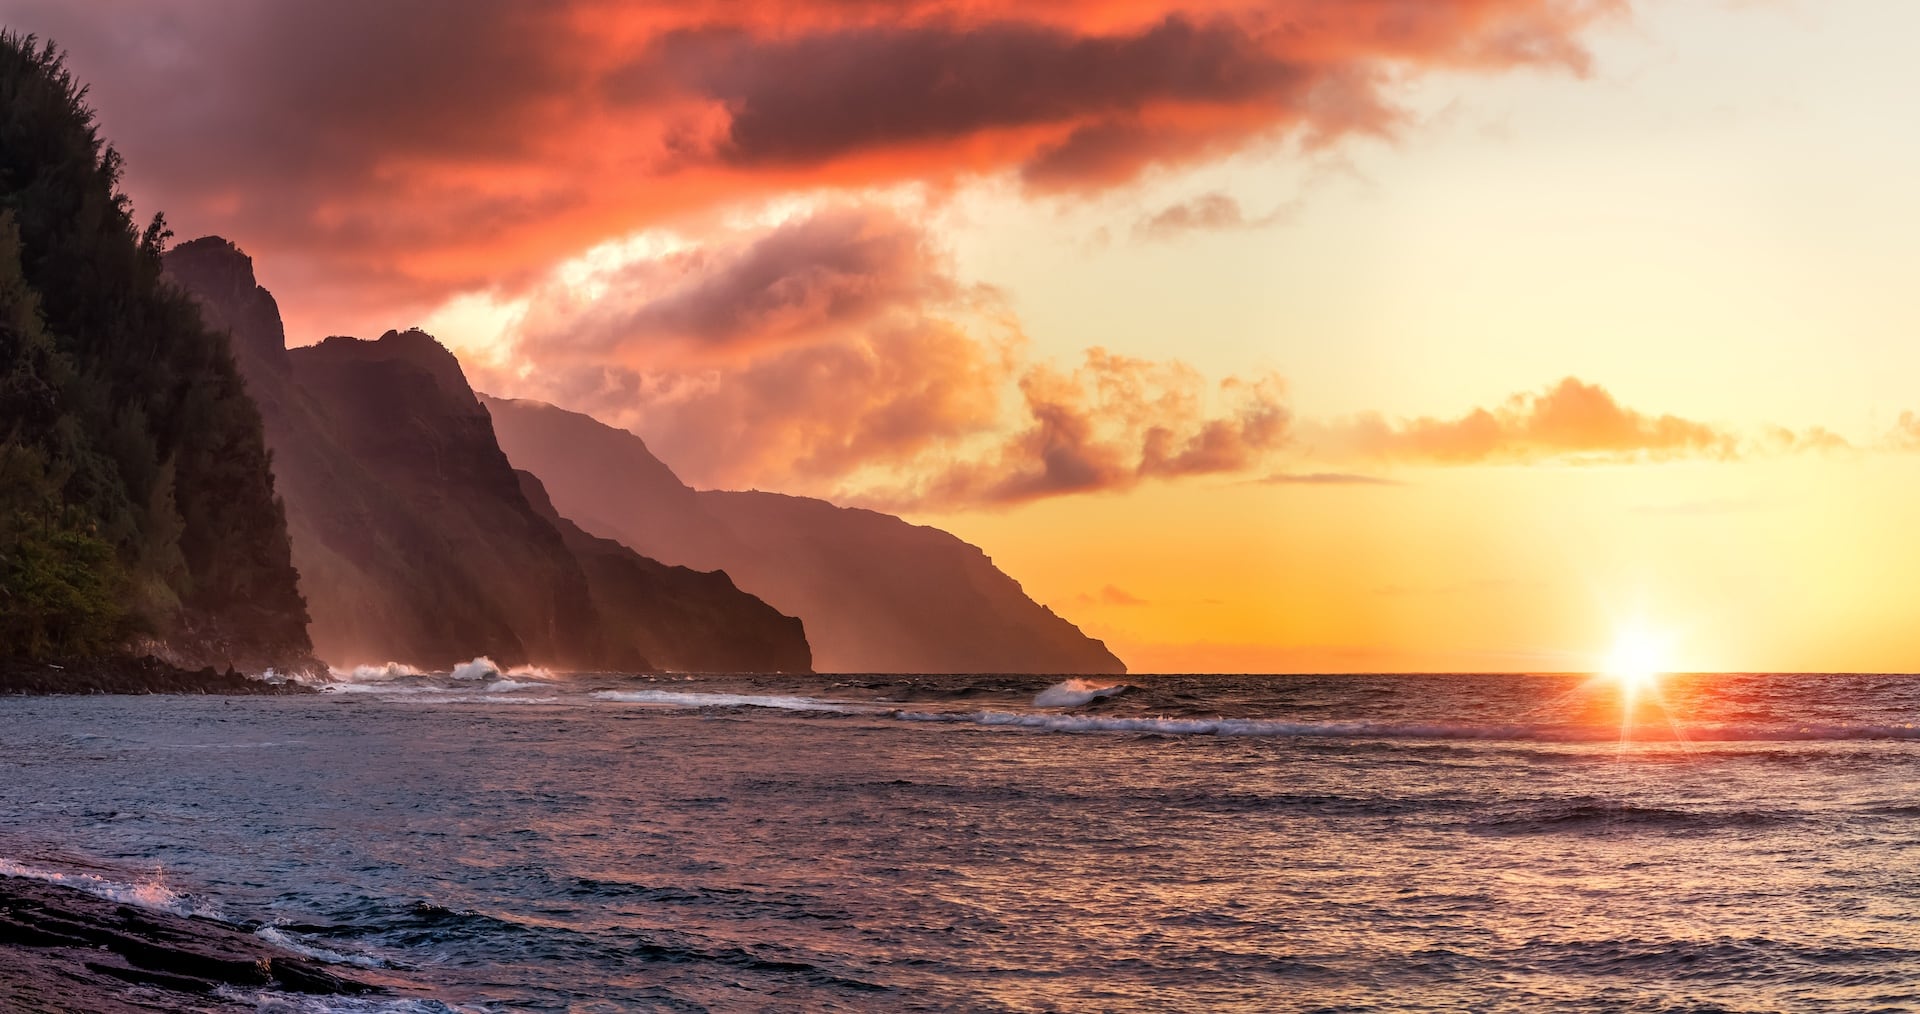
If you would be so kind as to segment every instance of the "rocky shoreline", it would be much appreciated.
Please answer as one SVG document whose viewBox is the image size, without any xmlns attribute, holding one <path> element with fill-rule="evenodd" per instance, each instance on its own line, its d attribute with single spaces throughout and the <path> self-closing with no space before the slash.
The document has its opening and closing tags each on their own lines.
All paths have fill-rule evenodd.
<svg viewBox="0 0 1920 1014">
<path fill-rule="evenodd" d="M 165 694 L 267 695 L 312 693 L 312 688 L 295 682 L 271 682 L 253 678 L 229 668 L 223 672 L 210 667 L 194 670 L 185 669 L 150 656 L 123 655 L 49 662 L 0 658 L 0 695 Z"/>
<path fill-rule="evenodd" d="M 82 1010 L 100 1014 L 149 1014 L 156 1011 L 250 1011 L 260 1009 L 260 992 L 334 996 L 386 993 L 385 986 L 339 975 L 323 962 L 272 946 L 244 927 L 198 916 L 184 916 L 122 904 L 65 884 L 0 874 L 0 1010 L 25 1014 L 62 1014 Z"/>
</svg>

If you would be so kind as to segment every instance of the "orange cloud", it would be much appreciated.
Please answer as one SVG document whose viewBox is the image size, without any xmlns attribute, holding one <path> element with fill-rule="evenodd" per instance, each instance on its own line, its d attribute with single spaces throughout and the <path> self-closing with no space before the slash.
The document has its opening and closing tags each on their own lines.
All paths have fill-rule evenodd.
<svg viewBox="0 0 1920 1014">
<path fill-rule="evenodd" d="M 1920 416 L 1911 411 L 1903 411 L 1899 417 L 1893 430 L 1888 439 L 1890 446 L 1899 451 L 1920 451 Z"/>
<path fill-rule="evenodd" d="M 348 328 L 382 328 L 459 290 L 518 288 L 558 261 L 607 239 L 773 195 L 913 181 L 944 185 L 978 174 L 1009 174 L 1036 191 L 1079 191 L 1124 185 L 1154 167 L 1183 165 L 1291 137 L 1313 144 L 1395 128 L 1400 83 L 1428 69 L 1586 68 L 1581 33 L 1621 4 L 1604 0 L 1085 0 L 1039 5 L 999 0 L 632 4 L 593 0 L 530 4 L 509 0 L 339 0 L 329 4 L 19 0 L 9 5 L 9 27 L 58 39 L 128 163 L 128 186 L 142 207 L 164 209 L 182 234 L 221 232 L 254 252 L 287 307 L 294 341 Z"/>
<path fill-rule="evenodd" d="M 1092 348 L 1079 368 L 1067 374 L 1044 365 L 1029 366 L 1019 379 L 1027 422 L 992 453 L 951 463 L 938 472 L 903 487 L 869 495 L 871 501 L 892 505 L 952 506 L 1017 503 L 1057 495 L 1127 489 L 1146 479 L 1238 472 L 1253 467 L 1287 441 L 1290 416 L 1281 399 L 1281 385 L 1276 377 L 1250 382 L 1231 377 L 1216 386 L 1226 411 L 1208 411 L 1205 382 L 1185 364 L 1134 359 Z"/>
<path fill-rule="evenodd" d="M 1145 480 L 1237 472 L 1253 467 L 1286 441 L 1289 420 L 1276 379 L 1207 381 L 1190 367 L 1090 350 L 1075 370 L 1029 360 L 1018 325 L 991 289 L 958 283 L 945 256 L 918 227 L 884 208 L 837 206 L 767 228 L 693 247 L 607 264 L 584 274 L 563 272 L 534 287 L 518 328 L 490 361 L 469 364 L 478 385 L 498 394 L 548 400 L 641 432 L 664 459 L 695 484 L 728 487 L 750 485 L 833 495 L 872 504 L 958 506 L 1011 503 L 1053 495 L 1125 488 Z"/>
<path fill-rule="evenodd" d="M 1378 415 L 1366 415 L 1329 429 L 1323 435 L 1330 449 L 1371 458 L 1418 463 L 1464 464 L 1486 462 L 1519 462 L 1549 458 L 1658 459 L 1686 456 L 1734 457 L 1739 443 L 1735 436 L 1705 424 L 1666 414 L 1654 416 L 1623 407 L 1604 388 L 1569 377 L 1540 392 L 1517 394 L 1495 409 L 1479 408 L 1455 419 L 1420 418 L 1393 423 Z"/>
</svg>

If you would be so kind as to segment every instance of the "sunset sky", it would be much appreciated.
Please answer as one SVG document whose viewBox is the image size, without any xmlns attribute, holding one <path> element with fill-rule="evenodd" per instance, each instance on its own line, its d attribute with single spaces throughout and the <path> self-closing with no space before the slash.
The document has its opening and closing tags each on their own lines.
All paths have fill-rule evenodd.
<svg viewBox="0 0 1920 1014">
<path fill-rule="evenodd" d="M 1598 667 L 1621 628 L 1658 630 L 1679 669 L 1908 670 L 1920 668 L 1920 523 L 1920 300 L 1920 136 L 1897 116 L 1920 91 L 1920 5 L 1889 0 L 1346 0 L 1132 0 L 614 4 L 0 0 L 0 22 L 57 40 L 127 162 L 125 185 L 142 217 L 161 209 L 181 239 L 218 232 L 246 249 L 283 308 L 293 344 L 420 324 L 460 353 L 478 389 L 550 401 L 634 430 L 694 485 L 804 493 L 895 512 L 977 543 L 1040 600 L 1104 640 L 1136 671 L 1581 670 Z"/>
</svg>

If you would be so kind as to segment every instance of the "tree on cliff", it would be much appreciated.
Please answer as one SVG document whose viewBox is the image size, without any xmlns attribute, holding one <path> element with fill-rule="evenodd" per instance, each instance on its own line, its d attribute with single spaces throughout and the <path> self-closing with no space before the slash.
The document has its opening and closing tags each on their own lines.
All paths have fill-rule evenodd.
<svg viewBox="0 0 1920 1014">
<path fill-rule="evenodd" d="M 223 335 L 210 332 L 189 299 L 161 279 L 160 248 L 168 234 L 159 216 L 141 231 L 119 186 L 121 159 L 100 137 L 83 95 L 53 45 L 0 30 L 0 464 L 13 470 L 0 506 L 0 655 L 96 651 L 135 632 L 253 654 L 304 654 L 307 614 L 292 565 L 283 509 L 274 494 L 258 411 L 248 398 Z"/>
</svg>

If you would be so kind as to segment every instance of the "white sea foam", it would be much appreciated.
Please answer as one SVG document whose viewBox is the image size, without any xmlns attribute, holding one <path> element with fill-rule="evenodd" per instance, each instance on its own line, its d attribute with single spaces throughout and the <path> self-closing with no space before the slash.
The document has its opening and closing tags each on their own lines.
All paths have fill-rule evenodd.
<svg viewBox="0 0 1920 1014">
<path fill-rule="evenodd" d="M 501 679 L 488 684 L 484 689 L 490 693 L 499 693 L 525 689 L 529 689 L 546 686 L 545 683 L 533 681 L 522 681 L 510 679 Z"/>
<path fill-rule="evenodd" d="M 153 878 L 133 883 L 115 881 L 90 873 L 52 871 L 0 858 L 0 875 L 41 881 L 71 887 L 114 902 L 187 916 L 195 915 L 222 918 L 218 910 L 186 895 L 176 892 L 164 884 L 157 873 Z"/>
<path fill-rule="evenodd" d="M 453 679 L 467 681 L 495 678 L 501 676 L 503 671 L 487 656 L 479 656 L 468 662 L 455 666 L 450 674 Z"/>
<path fill-rule="evenodd" d="M 1095 700 L 1119 695 L 1131 688 L 1123 683 L 1110 684 L 1081 678 L 1073 678 L 1051 686 L 1036 695 L 1033 702 L 1036 707 L 1051 708 L 1069 708 L 1083 706 Z"/>
<path fill-rule="evenodd" d="M 414 695 L 434 692 L 436 688 L 429 686 L 395 686 L 383 683 L 367 683 L 344 681 L 340 682 L 320 684 L 319 688 L 325 692 L 339 694 L 363 694 L 389 696 Z"/>
<path fill-rule="evenodd" d="M 362 684 L 390 682 L 394 680 L 422 675 L 420 670 L 406 664 L 390 661 L 376 665 L 358 665 L 350 669 L 344 670 L 330 667 L 329 672 L 334 682 Z"/>
<path fill-rule="evenodd" d="M 846 713 L 873 710 L 842 702 L 826 701 L 802 696 L 752 695 L 645 690 L 641 691 L 599 691 L 591 695 L 595 700 L 682 707 L 729 707 L 744 706 L 797 711 Z"/>
<path fill-rule="evenodd" d="M 255 936 L 280 948 L 324 962 L 335 964 L 348 964 L 366 968 L 384 968 L 391 967 L 388 962 L 372 956 L 338 951 L 316 945 L 295 934 L 291 934 L 276 926 L 263 926 L 253 932 Z"/>
<path fill-rule="evenodd" d="M 505 677 L 514 677 L 541 680 L 552 680 L 553 674 L 548 668 L 532 665 L 522 665 L 503 670 L 489 656 L 479 656 L 456 666 L 448 673 L 453 679 L 467 681 Z"/>
<path fill-rule="evenodd" d="M 256 1014 L 467 1014 L 481 1009 L 447 1004 L 436 1000 L 382 997 L 313 996 L 265 991 L 246 990 L 223 986 L 215 991 L 216 996 L 254 1006 Z"/>
</svg>

